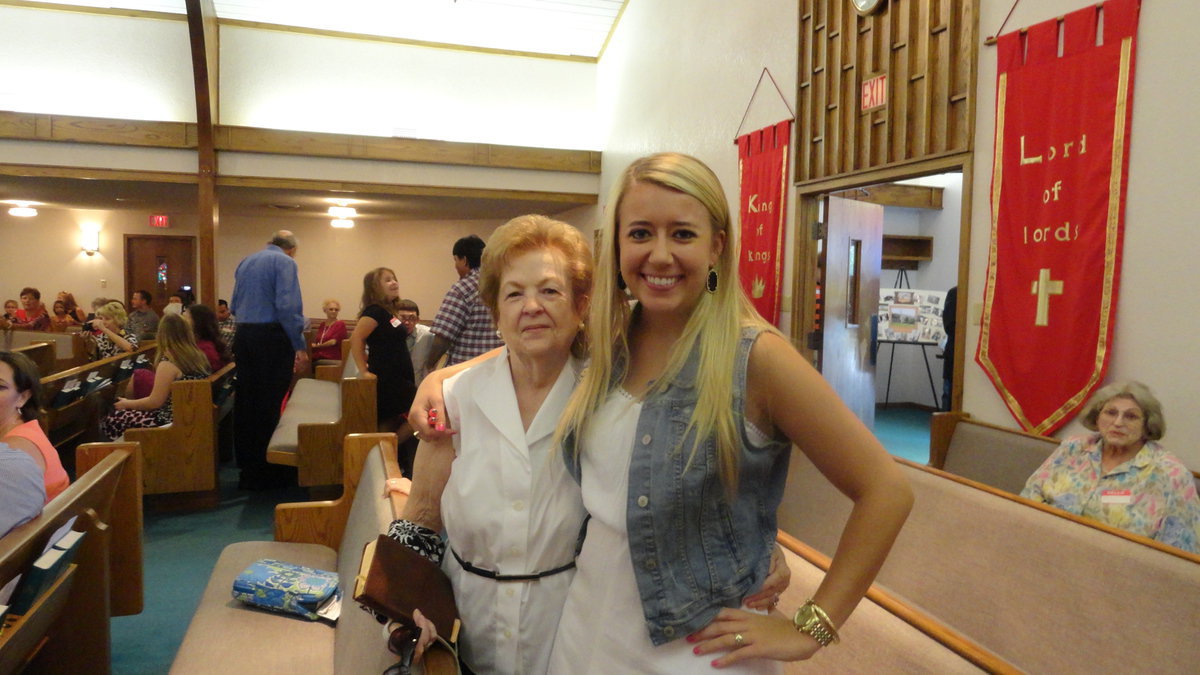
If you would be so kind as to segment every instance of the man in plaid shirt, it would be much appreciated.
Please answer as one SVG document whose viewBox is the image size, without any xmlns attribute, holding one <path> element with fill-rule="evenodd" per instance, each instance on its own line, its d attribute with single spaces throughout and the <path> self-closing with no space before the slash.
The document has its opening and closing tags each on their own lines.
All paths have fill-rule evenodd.
<svg viewBox="0 0 1200 675">
<path fill-rule="evenodd" d="M 455 242 L 452 253 L 460 279 L 453 285 L 445 296 L 431 328 L 435 338 L 426 362 L 426 370 L 433 370 L 442 355 L 449 351 L 446 366 L 468 360 L 502 345 L 490 312 L 479 297 L 479 269 L 485 244 L 477 235 L 470 235 Z"/>
</svg>

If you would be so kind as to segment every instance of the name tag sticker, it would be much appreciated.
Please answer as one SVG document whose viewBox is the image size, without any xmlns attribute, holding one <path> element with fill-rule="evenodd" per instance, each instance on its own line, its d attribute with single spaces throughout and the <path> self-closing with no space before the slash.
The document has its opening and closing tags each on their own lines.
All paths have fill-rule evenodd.
<svg viewBox="0 0 1200 675">
<path fill-rule="evenodd" d="M 402 324 L 401 323 L 400 319 L 394 317 L 389 321 L 393 328 L 398 327 Z"/>
<path fill-rule="evenodd" d="M 1132 495 L 1131 490 L 1103 490 L 1101 496 L 1101 504 L 1127 505 L 1132 503 Z"/>
</svg>

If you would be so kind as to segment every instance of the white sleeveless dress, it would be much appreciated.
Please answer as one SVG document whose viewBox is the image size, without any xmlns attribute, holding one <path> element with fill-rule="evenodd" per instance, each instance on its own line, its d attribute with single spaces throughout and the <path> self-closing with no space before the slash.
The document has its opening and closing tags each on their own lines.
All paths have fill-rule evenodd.
<svg viewBox="0 0 1200 675">
<path fill-rule="evenodd" d="M 550 661 L 549 672 L 578 674 L 655 673 L 674 675 L 685 673 L 729 673 L 750 674 L 783 673 L 780 661 L 753 660 L 716 671 L 709 665 L 724 652 L 698 656 L 684 637 L 656 647 L 650 641 L 631 560 L 626 524 L 629 470 L 641 403 L 619 388 L 613 392 L 595 415 L 584 438 L 581 462 L 583 503 L 591 516 L 582 550 L 576 561 L 578 570 L 571 584 Z M 746 425 L 752 441 L 768 440 L 756 428 Z"/>
</svg>

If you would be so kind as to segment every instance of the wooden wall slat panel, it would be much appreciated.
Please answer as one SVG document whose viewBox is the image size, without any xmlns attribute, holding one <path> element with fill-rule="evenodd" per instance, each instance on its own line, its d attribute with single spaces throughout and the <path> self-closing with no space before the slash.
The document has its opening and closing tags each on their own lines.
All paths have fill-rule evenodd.
<svg viewBox="0 0 1200 675">
<path fill-rule="evenodd" d="M 975 68 L 976 0 L 891 0 L 883 11 L 862 18 L 846 0 L 800 0 L 797 94 L 798 110 L 795 173 L 797 183 L 808 183 L 888 166 L 910 163 L 971 149 Z M 888 76 L 888 107 L 867 113 L 861 113 L 861 81 L 881 73 Z"/>
</svg>

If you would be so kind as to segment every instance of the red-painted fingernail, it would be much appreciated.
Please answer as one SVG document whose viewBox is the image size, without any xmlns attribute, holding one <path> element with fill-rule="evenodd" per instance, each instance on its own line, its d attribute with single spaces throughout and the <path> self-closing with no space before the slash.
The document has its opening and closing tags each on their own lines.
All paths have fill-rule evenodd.
<svg viewBox="0 0 1200 675">
<path fill-rule="evenodd" d="M 713 660 L 710 665 L 715 668 L 717 668 L 719 667 L 718 662 L 718 660 Z"/>
<path fill-rule="evenodd" d="M 694 654 L 698 655 L 701 653 L 700 648 L 701 647 L 698 646 L 694 647 L 693 652 Z"/>
<path fill-rule="evenodd" d="M 445 427 L 443 424 L 439 424 L 435 427 L 437 431 L 445 431 Z"/>
<path fill-rule="evenodd" d="M 692 643 L 694 643 L 697 639 L 695 635 L 688 635 L 686 638 L 687 642 Z"/>
</svg>

